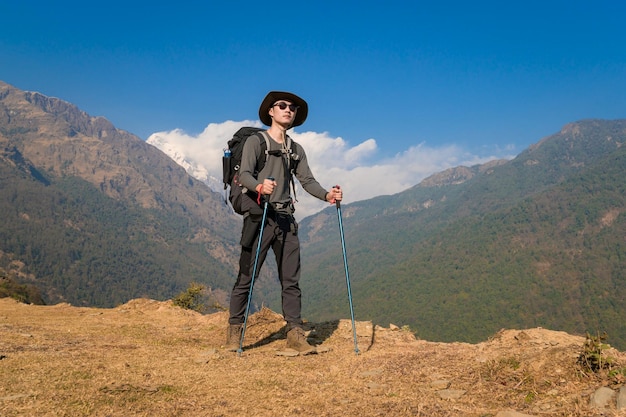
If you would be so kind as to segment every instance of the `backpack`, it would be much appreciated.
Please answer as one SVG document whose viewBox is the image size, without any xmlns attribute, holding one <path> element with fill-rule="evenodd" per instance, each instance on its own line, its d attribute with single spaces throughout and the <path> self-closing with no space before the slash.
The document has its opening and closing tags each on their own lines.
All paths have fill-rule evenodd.
<svg viewBox="0 0 626 417">
<path fill-rule="evenodd" d="M 270 147 L 269 140 L 266 134 L 261 133 L 264 129 L 253 127 L 241 127 L 227 143 L 227 147 L 224 151 L 223 162 L 223 177 L 224 191 L 228 190 L 228 198 L 234 211 L 239 214 L 243 215 L 254 209 L 259 207 L 256 200 L 256 192 L 247 190 L 239 181 L 238 177 L 244 144 L 249 137 L 256 135 L 262 137 L 261 146 L 262 152 L 266 157 L 260 156 L 257 162 L 253 175 L 256 177 L 263 168 L 270 155 L 281 156 L 281 151 L 267 151 Z M 291 153 L 291 139 L 288 143 L 289 152 Z M 290 173 L 292 173 L 294 168 L 291 168 Z"/>
</svg>

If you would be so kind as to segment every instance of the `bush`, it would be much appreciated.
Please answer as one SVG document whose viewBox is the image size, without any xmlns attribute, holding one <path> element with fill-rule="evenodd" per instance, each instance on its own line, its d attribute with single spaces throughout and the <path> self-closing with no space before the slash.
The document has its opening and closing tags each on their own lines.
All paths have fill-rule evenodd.
<svg viewBox="0 0 626 417">
<path fill-rule="evenodd" d="M 606 333 L 601 335 L 593 336 L 588 333 L 585 344 L 583 345 L 583 349 L 578 358 L 577 363 L 580 365 L 584 372 L 588 372 L 597 373 L 605 369 L 610 369 L 613 363 L 613 358 L 609 357 L 605 354 L 605 350 L 610 348 L 609 344 L 604 343 L 607 337 Z"/>
<path fill-rule="evenodd" d="M 6 275 L 0 275 L 0 298 L 10 297 L 22 303 L 28 304 L 45 305 L 45 303 L 38 288 L 32 285 L 23 284 L 19 284 Z"/>
<path fill-rule="evenodd" d="M 203 313 L 207 310 L 207 306 L 204 302 L 205 296 L 205 286 L 194 282 L 192 282 L 189 286 L 186 291 L 182 292 L 173 299 L 173 304 L 182 308 L 191 310 Z"/>
<path fill-rule="evenodd" d="M 579 356 L 577 362 L 580 367 L 583 374 L 587 376 L 591 375 L 595 375 L 603 379 L 608 378 L 611 384 L 620 385 L 626 384 L 626 366 L 617 362 L 615 358 L 608 355 L 607 350 L 611 349 L 610 345 L 603 342 L 607 337 L 606 333 L 600 335 L 598 332 L 598 336 L 594 336 L 587 334 L 586 342 L 583 346 L 583 350 Z"/>
</svg>

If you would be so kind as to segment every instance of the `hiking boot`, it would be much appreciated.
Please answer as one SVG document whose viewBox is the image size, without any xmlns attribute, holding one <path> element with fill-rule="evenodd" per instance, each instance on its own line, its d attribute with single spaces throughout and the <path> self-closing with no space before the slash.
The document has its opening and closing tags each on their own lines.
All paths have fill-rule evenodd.
<svg viewBox="0 0 626 417">
<path fill-rule="evenodd" d="M 306 335 L 303 329 L 299 327 L 293 327 L 287 334 L 287 348 L 293 349 L 299 352 L 303 355 L 315 352 L 315 347 L 311 346 L 307 341 Z"/>
<path fill-rule="evenodd" d="M 227 330 L 227 336 L 226 343 L 224 347 L 226 350 L 234 352 L 238 350 L 240 345 L 242 331 L 243 331 L 243 324 L 230 324 Z"/>
</svg>

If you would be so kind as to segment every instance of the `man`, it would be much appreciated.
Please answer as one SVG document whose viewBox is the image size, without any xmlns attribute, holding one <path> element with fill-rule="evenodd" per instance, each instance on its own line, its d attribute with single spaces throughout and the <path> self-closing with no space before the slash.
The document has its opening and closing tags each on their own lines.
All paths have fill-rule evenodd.
<svg viewBox="0 0 626 417">
<path fill-rule="evenodd" d="M 230 314 L 226 348 L 232 351 L 238 350 L 240 341 L 256 252 L 252 250 L 258 246 L 261 206 L 265 200 L 269 202 L 257 265 L 257 272 L 261 267 L 271 247 L 275 255 L 282 292 L 282 307 L 284 319 L 287 323 L 287 347 L 306 354 L 316 350 L 307 341 L 301 317 L 300 262 L 300 245 L 297 233 L 298 226 L 293 216 L 294 208 L 290 190 L 291 176 L 295 176 L 306 192 L 322 200 L 332 203 L 342 200 L 342 190 L 336 186 L 327 192 L 315 179 L 309 167 L 304 149 L 287 135 L 287 129 L 301 125 L 306 120 L 308 113 L 308 104 L 294 93 L 271 91 L 263 100 L 259 109 L 259 118 L 269 129 L 249 138 L 244 145 L 239 173 L 239 181 L 246 189 L 255 191 L 256 202 L 244 220 L 244 229 L 242 233 L 242 248 L 239 265 L 240 270 L 230 298 Z M 256 173 L 257 162 L 263 155 L 262 143 L 266 139 L 263 135 L 268 139 L 270 155 L 261 171 Z"/>
</svg>

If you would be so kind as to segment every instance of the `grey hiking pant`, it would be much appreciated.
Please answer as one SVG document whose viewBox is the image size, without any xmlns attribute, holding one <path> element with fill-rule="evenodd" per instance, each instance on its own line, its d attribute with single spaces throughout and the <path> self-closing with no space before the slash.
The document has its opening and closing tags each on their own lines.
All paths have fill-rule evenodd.
<svg viewBox="0 0 626 417">
<path fill-rule="evenodd" d="M 287 322 L 287 329 L 302 326 L 301 311 L 301 291 L 299 286 L 300 272 L 300 245 L 297 233 L 297 223 L 291 215 L 277 213 L 269 208 L 261 243 L 257 265 L 257 272 L 255 280 L 266 258 L 270 247 L 275 255 L 279 278 L 282 288 L 282 308 L 284 318 Z M 258 232 L 251 247 L 242 247 L 239 264 L 239 273 L 231 294 L 229 324 L 240 324 L 244 322 L 246 308 L 258 242 Z"/>
</svg>

